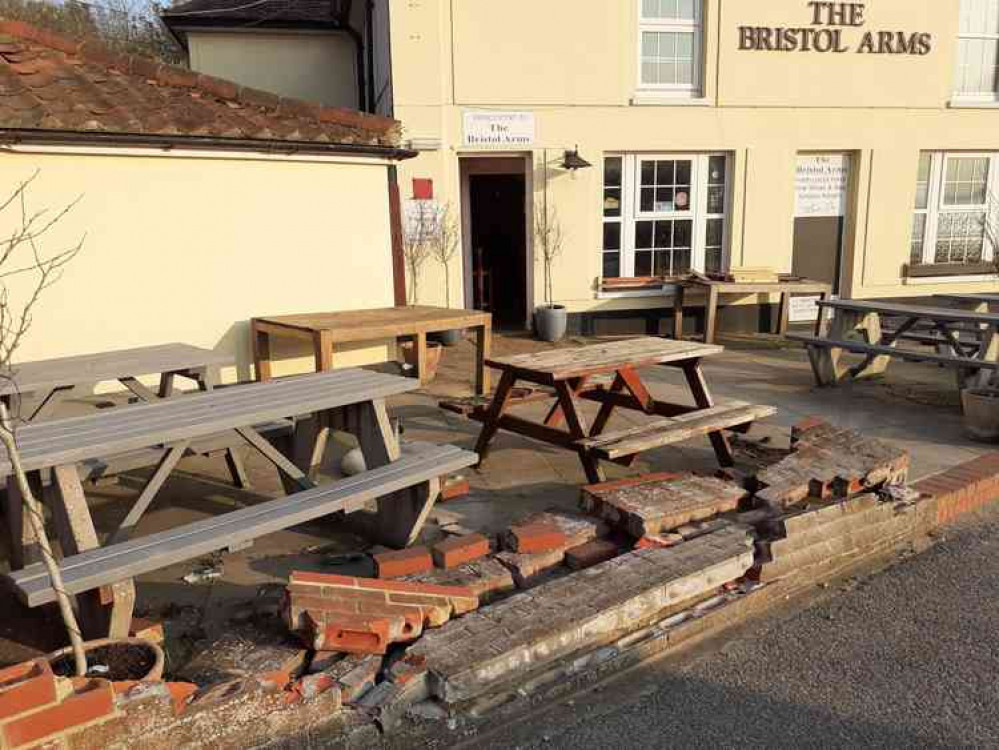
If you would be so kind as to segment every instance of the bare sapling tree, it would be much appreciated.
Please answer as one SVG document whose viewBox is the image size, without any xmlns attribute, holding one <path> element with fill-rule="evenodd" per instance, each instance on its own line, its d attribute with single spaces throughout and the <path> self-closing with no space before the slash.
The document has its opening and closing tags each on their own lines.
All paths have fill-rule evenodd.
<svg viewBox="0 0 999 750">
<path fill-rule="evenodd" d="M 42 248 L 42 241 L 74 207 L 80 198 L 53 214 L 47 210 L 29 211 L 27 203 L 28 189 L 38 176 L 38 171 L 19 184 L 0 204 L 0 218 L 4 227 L 11 225 L 12 229 L 0 239 L 0 376 L 13 384 L 12 392 L 16 394 L 17 368 L 15 363 L 17 352 L 31 328 L 34 312 L 45 291 L 60 279 L 64 268 L 81 250 L 83 238 L 69 247 L 51 253 Z M 31 486 L 19 452 L 17 431 L 21 421 L 18 406 L 12 411 L 6 400 L 0 400 L 0 441 L 6 450 L 26 518 L 55 592 L 60 612 L 69 636 L 77 674 L 82 677 L 87 671 L 82 635 L 68 594 L 65 590 L 60 570 L 46 532 L 43 509 Z M 16 502 L 9 493 L 7 502 Z M 19 404 L 20 398 L 15 398 L 12 403 Z"/>
<path fill-rule="evenodd" d="M 449 203 L 437 208 L 432 234 L 429 241 L 431 253 L 435 261 L 442 266 L 444 278 L 444 299 L 445 307 L 450 307 L 450 265 L 457 252 L 459 241 L 459 230 L 456 218 Z"/>
<path fill-rule="evenodd" d="M 434 235 L 437 216 L 437 210 L 430 201 L 416 200 L 409 203 L 404 227 L 403 250 L 409 284 L 409 304 L 414 305 L 419 302 L 419 284 L 423 267 L 432 254 L 432 239 Z"/>
<path fill-rule="evenodd" d="M 561 254 L 564 242 L 564 234 L 559 216 L 555 206 L 548 206 L 546 200 L 543 205 L 539 205 L 535 208 L 534 217 L 535 252 L 543 267 L 544 298 L 546 307 L 553 307 L 554 303 L 553 284 L 553 263 Z"/>
</svg>

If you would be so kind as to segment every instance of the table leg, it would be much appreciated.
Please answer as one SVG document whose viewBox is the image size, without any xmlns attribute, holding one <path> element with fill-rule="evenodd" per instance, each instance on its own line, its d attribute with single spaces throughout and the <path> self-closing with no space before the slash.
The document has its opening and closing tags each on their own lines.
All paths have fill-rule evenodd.
<svg viewBox="0 0 999 750">
<path fill-rule="evenodd" d="M 685 287 L 681 285 L 677 285 L 674 295 L 673 312 L 673 338 L 678 341 L 683 339 L 683 325 L 684 309 Z"/>
<path fill-rule="evenodd" d="M 62 401 L 76 390 L 76 385 L 53 388 L 39 404 L 28 418 L 28 421 L 33 421 L 50 416 Z"/>
<path fill-rule="evenodd" d="M 319 414 L 297 417 L 292 438 L 291 461 L 313 484 L 318 480 L 329 437 L 330 427 L 324 415 Z M 286 494 L 293 494 L 301 489 L 300 478 L 282 472 L 281 476 Z"/>
<path fill-rule="evenodd" d="M 699 360 L 695 360 L 683 366 L 683 371 L 687 381 L 696 405 L 701 409 L 711 408 L 714 404 L 705 379 L 701 370 Z M 734 465 L 734 457 L 727 436 L 721 431 L 716 431 L 708 434 L 721 467 L 729 467 Z"/>
<path fill-rule="evenodd" d="M 835 385 L 842 381 L 847 374 L 847 370 L 841 363 L 843 349 L 836 347 L 809 348 L 809 354 L 817 384 L 821 386 L 830 386 Z M 853 311 L 836 309 L 829 325 L 827 338 L 834 340 L 842 340 L 856 329 L 862 319 L 862 314 Z"/>
<path fill-rule="evenodd" d="M 490 373 L 484 362 L 489 358 L 491 350 L 491 322 L 475 328 L 476 361 L 475 366 L 475 394 L 481 396 L 488 392 L 490 387 Z"/>
<path fill-rule="evenodd" d="M 544 421 L 544 425 L 550 427 L 558 426 L 562 421 L 564 417 L 563 409 L 560 400 L 556 399 L 548 413 Z M 585 376 L 580 378 L 576 378 L 569 381 L 570 387 L 574 395 L 578 394 L 586 385 L 589 378 Z"/>
<path fill-rule="evenodd" d="M 718 288 L 713 285 L 707 287 L 707 297 L 705 305 L 705 324 L 704 337 L 705 343 L 710 344 L 714 343 L 717 314 Z"/>
<path fill-rule="evenodd" d="M 615 402 L 611 399 L 603 401 L 589 433 L 589 437 L 595 437 L 603 432 L 607 425 L 615 409 Z M 613 382 L 607 393 L 610 397 L 620 392 L 625 388 L 625 381 L 618 372 Z"/>
<path fill-rule="evenodd" d="M 156 495 L 188 448 L 190 444 L 190 440 L 185 440 L 172 445 L 162 457 L 152 475 L 143 488 L 138 498 L 115 533 L 109 539 L 108 544 L 114 544 L 127 541 L 138 522 L 154 499 Z"/>
<path fill-rule="evenodd" d="M 51 504 L 53 522 L 64 556 L 70 556 L 99 547 L 99 542 L 76 466 L 71 464 L 54 467 L 53 474 L 55 499 Z M 87 638 L 109 637 L 114 638 L 127 637 L 133 613 L 135 598 L 134 584 L 130 579 L 96 590 L 82 593 L 77 596 L 82 627 Z"/>
<path fill-rule="evenodd" d="M 776 329 L 776 334 L 782 338 L 786 333 L 789 323 L 789 312 L 791 300 L 791 293 L 787 291 L 783 291 L 780 297 L 778 319 Z"/>
<path fill-rule="evenodd" d="M 259 328 L 256 320 L 251 320 L 251 341 L 253 353 L 255 374 L 257 380 L 263 382 L 271 380 L 272 376 L 272 365 L 270 341 L 270 333 Z"/>
<path fill-rule="evenodd" d="M 863 315 L 856 328 L 862 332 L 867 343 L 873 345 L 883 344 L 883 335 L 880 320 L 880 314 L 876 312 L 870 312 Z M 883 374 L 887 368 L 891 358 L 887 355 L 878 355 L 869 358 L 869 362 L 865 361 L 865 365 L 854 373 L 854 378 L 870 377 Z"/>
<path fill-rule="evenodd" d="M 41 549 L 27 514 L 20 488 L 15 477 L 11 474 L 7 479 L 7 488 L 5 504 L 7 529 L 9 534 L 9 561 L 12 570 L 19 570 L 31 564 L 41 561 Z M 28 472 L 29 485 L 38 503 L 42 503 L 42 482 L 38 472 Z"/>
<path fill-rule="evenodd" d="M 176 375 L 176 373 L 171 372 L 161 373 L 160 380 L 160 384 L 158 390 L 158 396 L 162 399 L 169 398 L 173 395 Z"/>
<path fill-rule="evenodd" d="M 426 385 L 429 381 L 427 375 L 427 336 L 426 332 L 419 332 L 415 338 L 414 345 L 416 348 L 416 375 L 421 385 Z"/>
<path fill-rule="evenodd" d="M 516 377 L 510 371 L 503 371 L 492 401 L 483 420 L 483 426 L 475 447 L 475 451 L 479 457 L 477 466 L 481 466 L 488 454 L 489 444 L 498 430 L 498 422 L 504 413 L 509 400 L 512 388 L 516 381 Z"/>
<path fill-rule="evenodd" d="M 332 336 L 328 331 L 318 330 L 313 333 L 313 342 L 316 372 L 325 372 L 333 369 L 333 351 Z"/>
<path fill-rule="evenodd" d="M 987 362 L 994 362 L 999 361 L 999 328 L 991 324 L 983 331 L 979 350 L 975 358 Z M 992 370 L 980 369 L 968 380 L 973 382 L 978 387 L 988 387 L 997 374 Z"/>
<path fill-rule="evenodd" d="M 587 429 L 585 418 L 579 413 L 573 390 L 568 382 L 560 381 L 555 384 L 555 388 L 558 399 L 570 436 L 576 440 L 584 440 L 587 436 Z M 594 458 L 585 448 L 579 447 L 577 451 L 589 484 L 597 484 L 605 481 L 605 476 L 599 464 L 599 459 Z"/>
<path fill-rule="evenodd" d="M 828 327 L 827 320 L 828 322 L 827 309 L 820 306 L 818 312 L 815 325 L 814 334 L 817 337 L 825 337 Z M 821 292 L 819 295 L 819 301 L 825 301 L 829 298 L 830 294 L 829 292 Z"/>
</svg>

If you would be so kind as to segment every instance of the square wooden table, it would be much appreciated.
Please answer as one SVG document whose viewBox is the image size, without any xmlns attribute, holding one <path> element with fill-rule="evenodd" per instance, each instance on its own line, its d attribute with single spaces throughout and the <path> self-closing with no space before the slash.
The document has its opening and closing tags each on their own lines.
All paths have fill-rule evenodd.
<svg viewBox="0 0 999 750">
<path fill-rule="evenodd" d="M 283 337 L 309 341 L 313 347 L 317 372 L 333 369 L 334 345 L 348 342 L 371 341 L 388 338 L 414 338 L 417 351 L 417 374 L 422 384 L 426 382 L 427 334 L 459 329 L 471 329 L 475 332 L 476 354 L 474 385 L 476 394 L 484 394 L 489 388 L 489 375 L 485 368 L 491 345 L 491 314 L 483 311 L 420 306 L 407 306 L 350 311 L 258 317 L 251 320 L 251 331 L 257 380 L 265 381 L 271 379 L 271 339 Z"/>
</svg>

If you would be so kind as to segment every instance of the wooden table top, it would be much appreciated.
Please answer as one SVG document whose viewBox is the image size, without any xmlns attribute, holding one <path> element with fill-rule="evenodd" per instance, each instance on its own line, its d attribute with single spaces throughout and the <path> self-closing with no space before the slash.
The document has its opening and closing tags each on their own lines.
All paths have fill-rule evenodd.
<svg viewBox="0 0 999 750">
<path fill-rule="evenodd" d="M 613 372 L 626 365 L 637 367 L 674 362 L 681 362 L 719 354 L 724 350 L 721 346 L 653 337 L 642 337 L 605 343 L 498 358 L 487 359 L 486 364 L 490 367 L 542 378 L 549 381 L 557 381 L 580 376 Z"/>
<path fill-rule="evenodd" d="M 945 293 L 933 295 L 934 297 L 946 300 L 962 302 L 984 303 L 995 303 L 999 304 L 999 293 Z"/>
<path fill-rule="evenodd" d="M 817 302 L 820 306 L 838 310 L 862 312 L 874 312 L 885 315 L 915 318 L 923 318 L 945 322 L 967 322 L 999 325 L 999 314 L 994 313 L 970 311 L 951 308 L 888 302 L 881 302 L 877 300 L 829 300 Z"/>
<path fill-rule="evenodd" d="M 831 293 L 831 285 L 827 283 L 804 278 L 790 279 L 781 279 L 776 282 L 741 282 L 712 279 L 690 278 L 681 283 L 686 286 L 716 287 L 720 293 L 750 293 L 783 292 L 787 291 L 805 293 Z"/>
<path fill-rule="evenodd" d="M 249 383 L 150 402 L 119 407 L 81 416 L 28 424 L 19 428 L 17 434 L 25 469 L 32 470 L 110 456 L 165 443 L 205 437 L 218 432 L 358 403 L 408 392 L 420 387 L 414 379 L 351 368 L 284 378 L 262 383 Z M 0 447 L 0 476 L 5 476 L 12 470 L 5 451 Z"/>
<path fill-rule="evenodd" d="M 328 333 L 334 342 L 360 341 L 378 338 L 435 332 L 491 324 L 491 314 L 483 311 L 423 306 L 406 306 L 363 310 L 271 316 L 254 318 L 257 325 L 265 330 L 269 327 L 284 328 L 308 333 L 321 332 Z"/>
<path fill-rule="evenodd" d="M 225 366 L 234 363 L 233 356 L 181 343 L 160 345 L 28 362 L 16 363 L 8 373 L 0 373 L 0 396 L 17 392 L 21 393 L 77 385 L 86 385 L 123 378 L 182 371 L 210 366 Z"/>
</svg>

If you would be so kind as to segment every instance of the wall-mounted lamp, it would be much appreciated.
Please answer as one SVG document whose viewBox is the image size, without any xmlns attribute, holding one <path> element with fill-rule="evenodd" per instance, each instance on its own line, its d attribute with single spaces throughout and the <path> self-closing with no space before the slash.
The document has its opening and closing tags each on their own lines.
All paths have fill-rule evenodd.
<svg viewBox="0 0 999 750">
<path fill-rule="evenodd" d="M 571 171 L 593 167 L 592 164 L 579 155 L 578 146 L 573 149 L 564 151 L 564 159 L 562 165 L 564 169 Z"/>
</svg>

